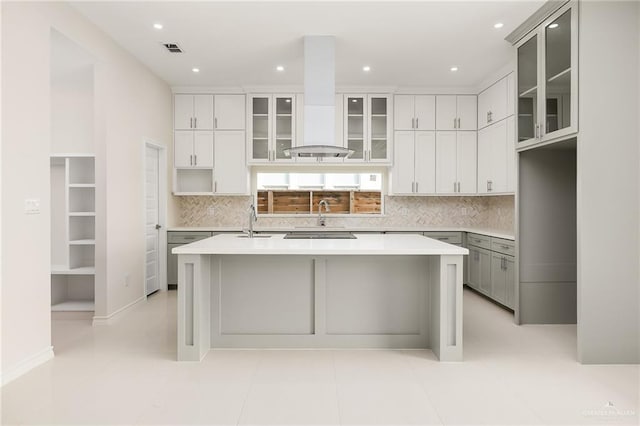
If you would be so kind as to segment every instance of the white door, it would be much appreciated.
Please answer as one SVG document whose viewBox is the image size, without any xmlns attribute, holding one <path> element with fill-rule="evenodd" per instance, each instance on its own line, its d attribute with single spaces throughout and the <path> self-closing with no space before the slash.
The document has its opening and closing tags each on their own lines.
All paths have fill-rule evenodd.
<svg viewBox="0 0 640 426">
<path fill-rule="evenodd" d="M 417 95 L 414 102 L 415 107 L 414 114 L 416 118 L 416 130 L 436 130 L 436 98 L 432 95 Z"/>
<path fill-rule="evenodd" d="M 194 131 L 183 130 L 181 131 L 175 131 L 174 136 L 174 167 L 180 168 L 184 168 L 193 166 L 193 143 Z"/>
<path fill-rule="evenodd" d="M 179 130 L 187 130 L 193 128 L 193 95 L 188 95 L 176 94 L 174 97 L 174 129 Z"/>
<path fill-rule="evenodd" d="M 213 165 L 214 136 L 212 131 L 194 131 L 193 146 L 194 161 L 193 166 L 201 168 L 211 168 Z"/>
<path fill-rule="evenodd" d="M 420 131 L 415 133 L 415 171 L 416 193 L 425 194 L 432 194 L 436 192 L 436 139 L 435 132 L 431 131 Z"/>
<path fill-rule="evenodd" d="M 394 130 L 411 130 L 415 127 L 414 104 L 414 95 L 396 95 L 394 98 Z"/>
<path fill-rule="evenodd" d="M 414 132 L 410 131 L 396 131 L 394 139 L 394 165 L 392 171 L 392 194 L 412 194 L 414 191 L 414 161 L 418 161 L 414 157 Z"/>
<path fill-rule="evenodd" d="M 159 174 L 160 170 L 159 163 L 159 150 L 150 146 L 146 146 L 145 195 L 145 206 L 146 218 L 145 222 L 146 242 L 146 267 L 145 280 L 146 296 L 160 289 L 159 266 L 159 232 L 160 227 L 159 220 L 159 191 L 160 185 Z"/>
<path fill-rule="evenodd" d="M 194 128 L 200 130 L 213 130 L 214 113 L 213 108 L 213 95 L 194 95 Z"/>
<path fill-rule="evenodd" d="M 215 141 L 214 167 L 215 179 L 215 189 L 216 194 L 223 194 L 244 195 L 248 194 L 248 172 L 246 164 L 245 147 L 245 135 L 244 131 L 222 131 L 216 132 Z"/>
<path fill-rule="evenodd" d="M 214 128 L 217 130 L 243 130 L 245 127 L 245 105 L 246 103 L 244 95 L 216 95 L 214 102 L 214 113 L 215 111 Z"/>
<path fill-rule="evenodd" d="M 456 153 L 457 149 L 456 144 L 456 132 L 452 131 L 436 132 L 436 193 L 454 193 L 456 188 L 456 166 L 457 168 Z"/>
<path fill-rule="evenodd" d="M 457 96 L 457 116 L 459 120 L 458 123 L 458 130 L 473 131 L 477 130 L 477 97 L 473 95 L 466 95 L 462 96 Z"/>
<path fill-rule="evenodd" d="M 457 129 L 456 122 L 458 116 L 456 109 L 456 95 L 441 95 L 436 97 L 436 130 L 453 130 Z"/>
<path fill-rule="evenodd" d="M 459 183 L 459 193 L 476 194 L 476 189 L 477 149 L 477 139 L 476 132 L 470 131 L 457 132 L 457 180 Z"/>
</svg>

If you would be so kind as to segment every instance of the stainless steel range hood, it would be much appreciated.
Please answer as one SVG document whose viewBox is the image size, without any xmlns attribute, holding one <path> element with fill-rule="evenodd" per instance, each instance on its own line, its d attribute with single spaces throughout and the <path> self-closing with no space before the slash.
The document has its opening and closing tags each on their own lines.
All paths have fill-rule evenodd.
<svg viewBox="0 0 640 426">
<path fill-rule="evenodd" d="M 303 145 L 284 150 L 285 156 L 298 157 L 325 157 L 342 158 L 350 156 L 354 151 L 335 144 L 335 38 L 331 36 L 304 36 L 304 138 Z"/>
</svg>

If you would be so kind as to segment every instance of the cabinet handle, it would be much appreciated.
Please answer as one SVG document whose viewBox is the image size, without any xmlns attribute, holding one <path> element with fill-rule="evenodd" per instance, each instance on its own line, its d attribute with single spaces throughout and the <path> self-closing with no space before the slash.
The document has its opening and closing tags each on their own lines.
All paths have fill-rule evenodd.
<svg viewBox="0 0 640 426">
<path fill-rule="evenodd" d="M 487 111 L 486 118 L 486 122 L 488 123 L 490 122 L 489 115 L 489 111 Z"/>
<path fill-rule="evenodd" d="M 457 182 L 457 192 L 460 193 L 461 191 L 461 183 L 459 182 Z"/>
<path fill-rule="evenodd" d="M 419 182 L 416 182 L 415 185 L 415 192 L 418 193 L 419 189 L 418 190 L 419 186 Z"/>
<path fill-rule="evenodd" d="M 193 119 L 191 116 L 190 121 L 190 128 L 193 128 Z"/>
<path fill-rule="evenodd" d="M 217 181 L 214 181 L 214 192 L 217 192 Z"/>
<path fill-rule="evenodd" d="M 411 126 L 413 130 L 415 127 L 415 118 L 412 118 L 412 124 Z"/>
<path fill-rule="evenodd" d="M 453 126 L 455 130 L 457 127 L 457 118 L 454 118 L 453 121 Z"/>
<path fill-rule="evenodd" d="M 505 245 L 501 245 L 501 248 L 506 250 L 510 249 L 510 246 Z"/>
<path fill-rule="evenodd" d="M 415 121 L 416 123 L 416 129 L 420 128 L 419 127 L 419 118 L 416 117 Z"/>
<path fill-rule="evenodd" d="M 214 128 L 217 128 L 217 118 L 214 118 Z"/>
<path fill-rule="evenodd" d="M 415 193 L 415 182 L 412 182 L 412 191 L 410 192 Z"/>
<path fill-rule="evenodd" d="M 197 128 L 197 117 L 194 117 L 193 122 L 194 120 L 194 128 Z"/>
<path fill-rule="evenodd" d="M 190 166 L 194 165 L 193 164 L 193 157 L 194 156 L 190 155 Z"/>
<path fill-rule="evenodd" d="M 456 119 L 458 120 L 458 124 L 457 128 L 460 129 L 461 127 L 461 120 L 460 118 Z"/>
<path fill-rule="evenodd" d="M 457 182 L 454 182 L 454 191 L 453 191 L 454 193 L 457 192 Z"/>
<path fill-rule="evenodd" d="M 194 165 L 197 166 L 197 155 L 194 155 Z"/>
<path fill-rule="evenodd" d="M 491 180 L 487 181 L 487 183 L 488 191 L 491 192 L 492 190 L 492 181 Z"/>
</svg>

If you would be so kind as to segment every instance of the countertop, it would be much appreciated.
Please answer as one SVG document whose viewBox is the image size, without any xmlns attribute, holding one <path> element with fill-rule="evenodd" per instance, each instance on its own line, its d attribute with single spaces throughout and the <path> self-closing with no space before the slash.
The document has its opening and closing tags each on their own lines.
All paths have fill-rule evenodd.
<svg viewBox="0 0 640 426">
<path fill-rule="evenodd" d="M 501 230 L 494 230 L 485 228 L 467 227 L 430 227 L 426 226 L 422 227 L 356 227 L 312 227 L 265 227 L 255 226 L 254 231 L 262 233 L 277 232 L 279 233 L 284 232 L 317 230 L 322 231 L 348 231 L 356 233 L 363 232 L 441 232 L 445 231 L 454 232 L 469 232 L 510 240 L 515 240 L 514 235 Z M 189 231 L 226 232 L 242 232 L 244 227 L 170 227 L 167 231 Z"/>
<path fill-rule="evenodd" d="M 468 255 L 468 249 L 459 247 L 417 235 L 405 234 L 359 234 L 356 239 L 331 239 L 327 240 L 311 239 L 284 239 L 284 234 L 275 234 L 268 238 L 241 238 L 233 234 L 221 234 L 209 238 L 173 249 L 172 254 L 223 254 L 246 255 L 254 254 L 265 255 Z"/>
</svg>

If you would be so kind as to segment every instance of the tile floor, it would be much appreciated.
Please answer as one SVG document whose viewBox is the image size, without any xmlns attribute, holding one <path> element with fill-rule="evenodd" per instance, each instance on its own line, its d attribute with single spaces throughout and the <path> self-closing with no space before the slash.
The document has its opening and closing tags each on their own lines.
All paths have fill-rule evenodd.
<svg viewBox="0 0 640 426">
<path fill-rule="evenodd" d="M 309 424 L 318 425 L 341 424 L 434 424 L 535 424 L 539 425 L 570 424 L 638 424 L 640 375 L 639 366 L 584 366 L 575 362 L 576 326 L 514 326 L 507 312 L 468 290 L 464 294 L 464 313 L 465 363 L 441 363 L 436 361 L 431 351 L 351 350 L 225 350 L 211 351 L 202 363 L 175 363 L 176 317 L 176 292 L 160 293 L 133 309 L 114 325 L 93 327 L 85 321 L 53 321 L 54 359 L 1 389 L 2 424 L 81 424 L 147 425 L 158 424 Z"/>
</svg>

